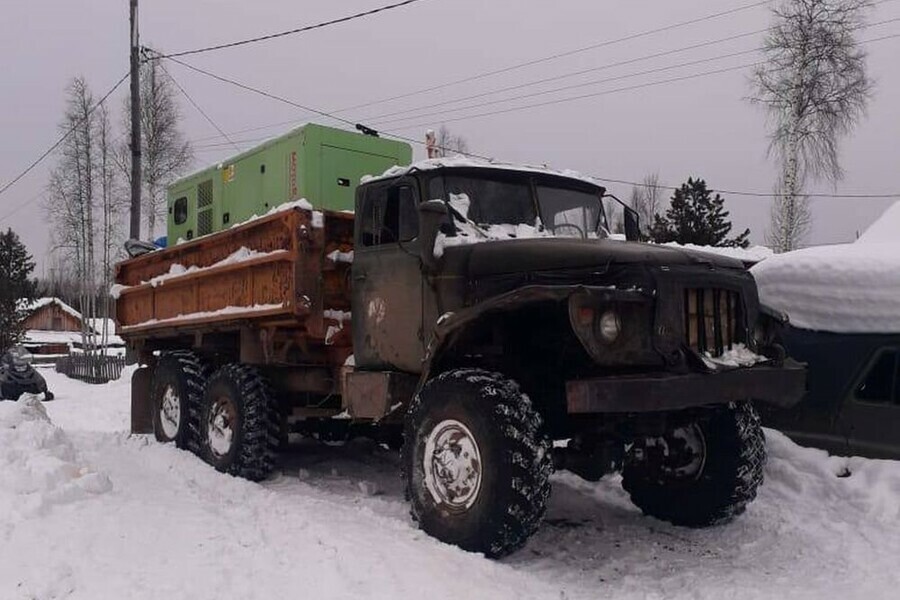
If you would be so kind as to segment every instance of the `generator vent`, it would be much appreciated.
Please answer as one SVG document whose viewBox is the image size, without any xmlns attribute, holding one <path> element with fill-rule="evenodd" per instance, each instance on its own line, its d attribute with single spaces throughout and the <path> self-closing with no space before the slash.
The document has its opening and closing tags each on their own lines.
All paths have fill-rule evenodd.
<svg viewBox="0 0 900 600">
<path fill-rule="evenodd" d="M 197 190 L 197 204 L 198 208 L 197 217 L 197 235 L 202 236 L 212 233 L 213 225 L 213 191 L 212 180 L 207 180 L 200 183 Z"/>
</svg>

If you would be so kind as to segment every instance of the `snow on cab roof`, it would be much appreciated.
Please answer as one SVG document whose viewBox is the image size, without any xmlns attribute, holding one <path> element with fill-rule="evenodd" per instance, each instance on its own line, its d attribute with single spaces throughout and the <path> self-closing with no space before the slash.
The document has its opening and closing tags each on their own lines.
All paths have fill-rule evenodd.
<svg viewBox="0 0 900 600">
<path fill-rule="evenodd" d="M 380 175 L 369 175 L 362 177 L 361 183 L 402 176 L 415 171 L 424 171 L 445 168 L 482 168 L 545 174 L 559 176 L 582 181 L 600 187 L 605 187 L 600 181 L 573 170 L 557 170 L 542 166 L 521 165 L 461 156 L 421 160 L 406 166 L 393 166 Z"/>
<path fill-rule="evenodd" d="M 793 326 L 805 329 L 843 333 L 900 333 L 900 207 L 899 202 L 887 210 L 855 243 L 813 247 L 773 256 L 754 266 L 751 271 L 757 282 L 761 302 L 788 315 Z"/>
</svg>

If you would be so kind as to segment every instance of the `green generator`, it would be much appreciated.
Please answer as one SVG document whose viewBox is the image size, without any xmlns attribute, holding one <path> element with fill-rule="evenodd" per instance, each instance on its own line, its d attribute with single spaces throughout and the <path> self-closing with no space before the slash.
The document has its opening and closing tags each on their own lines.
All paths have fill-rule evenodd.
<svg viewBox="0 0 900 600">
<path fill-rule="evenodd" d="M 211 167 L 178 180 L 168 187 L 167 200 L 168 204 L 167 235 L 170 246 L 180 239 L 187 240 L 226 229 L 255 215 L 263 215 L 272 208 L 286 202 L 306 198 L 314 207 L 335 210 L 353 210 L 355 190 L 363 175 L 380 174 L 392 166 L 411 164 L 412 148 L 405 143 L 313 124 L 307 124 Z"/>
</svg>

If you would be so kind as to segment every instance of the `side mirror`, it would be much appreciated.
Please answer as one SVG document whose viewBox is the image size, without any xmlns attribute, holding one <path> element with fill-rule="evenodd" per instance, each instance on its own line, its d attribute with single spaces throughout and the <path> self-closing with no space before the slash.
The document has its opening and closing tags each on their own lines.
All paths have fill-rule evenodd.
<svg viewBox="0 0 900 600">
<path fill-rule="evenodd" d="M 432 271 L 436 270 L 438 261 L 434 254 L 435 243 L 439 232 L 441 223 L 447 219 L 449 213 L 446 204 L 441 200 L 429 200 L 418 205 L 419 219 L 420 259 L 428 270 Z"/>
<path fill-rule="evenodd" d="M 628 206 L 623 205 L 624 211 L 624 224 L 626 239 L 628 241 L 639 241 L 641 237 L 640 233 L 639 216 L 637 212 Z"/>
</svg>

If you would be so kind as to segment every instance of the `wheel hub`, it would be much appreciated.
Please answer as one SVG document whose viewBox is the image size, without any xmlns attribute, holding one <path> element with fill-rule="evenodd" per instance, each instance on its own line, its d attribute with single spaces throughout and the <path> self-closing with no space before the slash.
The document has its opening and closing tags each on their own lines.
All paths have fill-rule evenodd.
<svg viewBox="0 0 900 600">
<path fill-rule="evenodd" d="M 229 398 L 221 397 L 214 402 L 209 413 L 207 427 L 207 434 L 210 449 L 215 456 L 220 458 L 228 454 L 232 447 L 234 438 L 237 411 Z"/>
<path fill-rule="evenodd" d="M 423 461 L 425 485 L 435 503 L 443 506 L 454 512 L 461 512 L 470 508 L 476 501 L 481 487 L 483 470 L 480 452 L 474 436 L 464 424 L 455 420 L 444 420 L 434 427 L 426 440 Z"/>
<path fill-rule="evenodd" d="M 164 435 L 171 439 L 175 438 L 179 430 L 181 418 L 181 404 L 179 396 L 174 386 L 166 386 L 160 405 L 160 422 Z"/>
<path fill-rule="evenodd" d="M 679 480 L 698 478 L 702 474 L 705 464 L 707 451 L 705 438 L 701 429 L 696 423 L 673 429 L 661 437 L 646 438 L 638 453 L 638 460 L 649 466 L 668 478 Z"/>
</svg>

